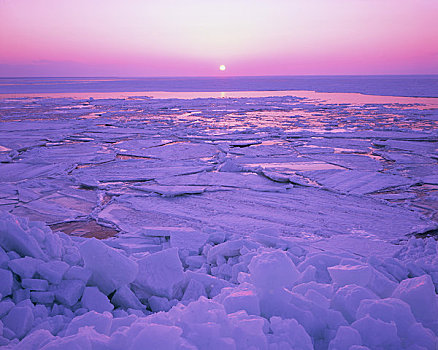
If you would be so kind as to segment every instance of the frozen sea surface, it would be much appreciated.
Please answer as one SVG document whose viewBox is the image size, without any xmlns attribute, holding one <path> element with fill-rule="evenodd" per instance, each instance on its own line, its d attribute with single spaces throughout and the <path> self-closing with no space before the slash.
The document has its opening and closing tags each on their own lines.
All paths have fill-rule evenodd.
<svg viewBox="0 0 438 350">
<path fill-rule="evenodd" d="M 212 349 L 436 349 L 438 330 L 438 268 L 436 235 L 438 226 L 437 101 L 433 98 L 374 101 L 370 104 L 337 96 L 323 100 L 298 94 L 294 96 L 164 99 L 136 96 L 121 98 L 0 98 L 0 347 L 26 349 Z"/>
</svg>

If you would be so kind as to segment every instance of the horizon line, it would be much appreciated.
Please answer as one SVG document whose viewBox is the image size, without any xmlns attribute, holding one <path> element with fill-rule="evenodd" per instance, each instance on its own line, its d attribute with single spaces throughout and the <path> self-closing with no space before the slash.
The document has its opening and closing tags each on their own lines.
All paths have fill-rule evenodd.
<svg viewBox="0 0 438 350">
<path fill-rule="evenodd" d="M 121 78 L 125 79 L 129 78 L 133 79 L 152 78 L 226 78 L 253 78 L 276 77 L 370 77 L 393 76 L 438 76 L 438 73 L 413 73 L 405 74 L 400 74 L 288 74 L 284 75 L 280 74 L 264 75 L 209 75 L 179 76 L 177 75 L 173 76 L 169 75 L 151 76 L 136 76 L 104 75 L 65 76 L 61 75 L 57 76 L 0 76 L 0 79 L 13 79 L 46 78 L 44 79 L 51 78 Z"/>
</svg>

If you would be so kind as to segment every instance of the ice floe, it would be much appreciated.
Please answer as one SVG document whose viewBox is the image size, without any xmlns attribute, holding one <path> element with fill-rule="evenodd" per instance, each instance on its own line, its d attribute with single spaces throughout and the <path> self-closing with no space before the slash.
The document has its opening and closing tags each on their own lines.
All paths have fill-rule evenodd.
<svg viewBox="0 0 438 350">
<path fill-rule="evenodd" d="M 181 100 L 148 98 L 79 100 L 64 98 L 14 101 L 27 107 L 11 113 L 9 109 L 0 109 L 4 121 L 0 127 L 0 346 L 13 349 L 142 349 L 146 345 L 156 349 L 437 349 L 438 271 L 436 232 L 438 221 L 436 123 L 431 113 L 417 114 L 419 106 L 324 104 L 298 97 L 278 97 Z"/>
</svg>

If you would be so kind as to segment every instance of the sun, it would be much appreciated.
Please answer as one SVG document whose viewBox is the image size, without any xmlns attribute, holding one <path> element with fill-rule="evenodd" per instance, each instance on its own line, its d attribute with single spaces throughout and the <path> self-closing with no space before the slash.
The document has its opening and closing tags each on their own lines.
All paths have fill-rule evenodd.
<svg viewBox="0 0 438 350">
<path fill-rule="evenodd" d="M 226 66 L 224 65 L 220 65 L 219 69 L 222 71 L 225 71 L 226 70 Z"/>
</svg>

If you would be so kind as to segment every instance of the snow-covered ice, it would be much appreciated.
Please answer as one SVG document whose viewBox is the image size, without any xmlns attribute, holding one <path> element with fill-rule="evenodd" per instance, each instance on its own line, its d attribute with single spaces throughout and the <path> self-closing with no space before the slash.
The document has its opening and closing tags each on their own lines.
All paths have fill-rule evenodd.
<svg viewBox="0 0 438 350">
<path fill-rule="evenodd" d="M 159 349 L 437 349 L 438 343 L 438 245 L 435 239 L 438 226 L 438 160 L 436 108 L 414 104 L 380 104 L 352 105 L 285 96 L 252 98 L 153 99 L 148 97 L 79 100 L 70 98 L 0 99 L 0 322 L 0 347 L 7 349 Z"/>
</svg>

